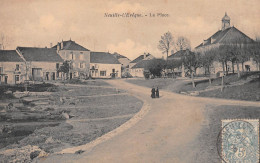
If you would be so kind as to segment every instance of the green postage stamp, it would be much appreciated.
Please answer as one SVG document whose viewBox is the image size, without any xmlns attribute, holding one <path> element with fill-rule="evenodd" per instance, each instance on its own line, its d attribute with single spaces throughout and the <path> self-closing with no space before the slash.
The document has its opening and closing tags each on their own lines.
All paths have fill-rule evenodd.
<svg viewBox="0 0 260 163">
<path fill-rule="evenodd" d="M 232 120 L 222 120 L 222 162 L 225 163 L 258 163 L 259 161 L 259 120 L 257 119 L 236 119 Z"/>
</svg>

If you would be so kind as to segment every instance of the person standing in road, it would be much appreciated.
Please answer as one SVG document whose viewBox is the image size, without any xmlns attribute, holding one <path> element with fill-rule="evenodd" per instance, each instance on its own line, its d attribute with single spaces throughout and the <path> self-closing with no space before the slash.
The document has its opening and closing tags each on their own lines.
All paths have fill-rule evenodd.
<svg viewBox="0 0 260 163">
<path fill-rule="evenodd" d="M 153 87 L 151 91 L 151 97 L 154 98 L 155 98 L 155 88 Z"/>
<path fill-rule="evenodd" d="M 159 88 L 157 86 L 156 93 L 156 98 L 159 98 Z"/>
</svg>

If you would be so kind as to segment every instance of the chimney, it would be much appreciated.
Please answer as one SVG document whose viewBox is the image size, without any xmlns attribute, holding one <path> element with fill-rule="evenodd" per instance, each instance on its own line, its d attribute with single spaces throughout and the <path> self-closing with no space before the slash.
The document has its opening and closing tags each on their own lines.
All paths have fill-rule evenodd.
<svg viewBox="0 0 260 163">
<path fill-rule="evenodd" d="M 144 60 L 146 57 L 146 53 L 144 53 L 143 57 L 144 55 Z"/>
<path fill-rule="evenodd" d="M 62 39 L 61 45 L 61 49 L 63 49 L 63 41 Z"/>
<path fill-rule="evenodd" d="M 60 45 L 58 41 L 57 46 L 57 51 L 61 50 L 60 49 Z"/>
<path fill-rule="evenodd" d="M 203 43 L 204 46 L 207 42 L 207 40 L 204 40 Z"/>
<path fill-rule="evenodd" d="M 50 48 L 54 47 L 53 46 L 51 42 L 50 44 Z"/>
</svg>

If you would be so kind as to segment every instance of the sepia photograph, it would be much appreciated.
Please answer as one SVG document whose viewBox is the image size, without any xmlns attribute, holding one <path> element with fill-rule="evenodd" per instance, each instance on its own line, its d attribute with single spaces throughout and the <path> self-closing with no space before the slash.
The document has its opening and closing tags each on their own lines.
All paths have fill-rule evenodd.
<svg viewBox="0 0 260 163">
<path fill-rule="evenodd" d="M 260 0 L 254 0 L 97 0 L 0 0 L 0 163 L 148 163 L 259 163 L 260 77 Z"/>
</svg>

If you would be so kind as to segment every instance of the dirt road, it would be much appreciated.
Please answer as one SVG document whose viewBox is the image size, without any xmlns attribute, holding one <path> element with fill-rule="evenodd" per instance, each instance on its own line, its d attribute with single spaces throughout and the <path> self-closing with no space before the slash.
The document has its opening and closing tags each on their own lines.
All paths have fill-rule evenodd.
<svg viewBox="0 0 260 163">
<path fill-rule="evenodd" d="M 222 105 L 226 104 L 231 105 L 259 106 L 259 103 L 216 99 L 200 98 L 181 95 L 163 91 L 160 92 L 162 97 L 158 99 L 151 99 L 150 94 L 150 89 L 134 85 L 121 80 L 112 80 L 108 82 L 118 88 L 127 90 L 129 93 L 137 96 L 150 104 L 150 111 L 136 124 L 127 130 L 105 141 L 98 144 L 89 150 L 84 152 L 81 154 L 72 154 L 54 155 L 40 161 L 41 162 L 112 162 L 197 162 L 196 159 L 198 155 L 202 155 L 200 162 L 222 162 L 215 152 L 213 152 L 215 156 L 212 160 L 203 159 L 203 154 L 198 147 L 203 140 L 198 139 L 201 130 L 207 122 L 204 112 L 205 107 L 209 105 L 214 106 Z M 215 137 L 212 137 L 212 141 L 215 141 Z M 217 149 L 209 149 L 214 151 Z"/>
</svg>

